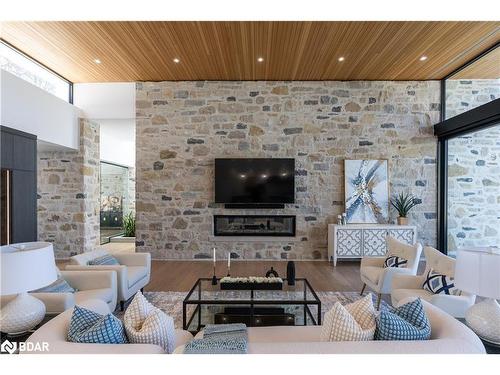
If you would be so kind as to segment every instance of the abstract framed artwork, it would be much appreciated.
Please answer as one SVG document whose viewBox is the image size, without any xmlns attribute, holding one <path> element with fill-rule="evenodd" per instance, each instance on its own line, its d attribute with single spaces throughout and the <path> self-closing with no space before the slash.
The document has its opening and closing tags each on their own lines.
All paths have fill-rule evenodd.
<svg viewBox="0 0 500 375">
<path fill-rule="evenodd" d="M 388 171 L 388 160 L 345 160 L 344 166 L 345 180 L 345 207 L 347 223 L 388 223 L 389 219 L 389 194 Z"/>
</svg>

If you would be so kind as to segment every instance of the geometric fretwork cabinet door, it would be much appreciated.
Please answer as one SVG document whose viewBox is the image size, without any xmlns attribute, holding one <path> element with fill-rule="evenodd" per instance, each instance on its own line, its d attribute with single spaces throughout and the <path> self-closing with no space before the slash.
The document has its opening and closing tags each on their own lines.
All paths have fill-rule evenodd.
<svg viewBox="0 0 500 375">
<path fill-rule="evenodd" d="M 330 224 L 328 227 L 328 259 L 336 265 L 338 259 L 358 259 L 364 257 L 380 257 L 385 255 L 387 250 L 386 245 L 386 236 L 389 234 L 400 241 L 411 245 L 415 243 L 417 239 L 416 226 L 410 226 L 387 225 L 373 224 L 352 224 L 344 225 Z"/>
</svg>

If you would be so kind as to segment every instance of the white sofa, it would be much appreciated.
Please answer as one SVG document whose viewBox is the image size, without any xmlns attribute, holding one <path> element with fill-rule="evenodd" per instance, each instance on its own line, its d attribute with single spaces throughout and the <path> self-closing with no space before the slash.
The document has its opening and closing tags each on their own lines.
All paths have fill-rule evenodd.
<svg viewBox="0 0 500 375">
<path fill-rule="evenodd" d="M 55 293 L 51 292 L 37 293 L 29 293 L 43 302 L 46 308 L 46 314 L 50 315 L 59 314 L 89 299 L 99 299 L 106 303 L 111 311 L 115 310 L 117 302 L 117 277 L 115 271 L 61 271 L 60 275 L 74 288 L 78 290 L 74 293 Z M 1 301 L 2 306 L 14 299 L 16 295 L 10 296 L 2 296 Z"/>
<path fill-rule="evenodd" d="M 382 294 L 387 294 L 391 293 L 392 287 L 392 280 L 395 275 L 399 274 L 416 275 L 422 250 L 422 246 L 418 243 L 411 245 L 406 244 L 399 241 L 391 236 L 386 236 L 387 248 L 387 254 L 383 257 L 366 257 L 362 258 L 360 268 L 360 277 L 364 284 L 361 293 L 362 295 L 367 286 L 377 293 L 378 298 L 377 303 L 377 309 L 379 309 L 381 297 Z M 384 268 L 384 261 L 390 255 L 401 257 L 408 260 L 407 267 L 402 268 L 390 267 Z"/>
<path fill-rule="evenodd" d="M 66 265 L 66 270 L 78 270 L 82 271 L 101 270 L 109 270 L 116 271 L 117 275 L 117 294 L 121 309 L 123 312 L 125 302 L 135 295 L 136 292 L 140 290 L 149 283 L 151 272 L 151 255 L 148 253 L 117 253 L 113 254 L 120 264 L 118 265 L 88 265 L 89 261 L 109 253 L 103 249 L 98 249 L 93 251 L 77 255 L 70 258 L 70 264 Z"/>
<path fill-rule="evenodd" d="M 481 341 L 469 328 L 435 306 L 423 301 L 424 307 L 431 324 L 431 340 L 417 341 L 354 341 L 332 342 L 321 342 L 320 337 L 322 326 L 302 326 L 248 327 L 248 354 L 255 354 L 480 354 L 485 353 L 485 349 Z M 179 354 L 183 353 L 184 346 L 178 346 L 174 353 Z M 195 338 L 203 337 L 202 331 Z M 405 303 L 411 300 L 411 298 L 400 302 Z"/>
<path fill-rule="evenodd" d="M 46 352 L 27 352 L 25 353 L 44 354 L 161 354 L 165 352 L 160 346 L 149 344 L 87 344 L 68 342 L 67 337 L 73 307 L 49 321 L 38 329 L 28 338 L 27 342 L 35 344 L 40 343 L 47 342 L 49 350 Z M 108 305 L 99 300 L 88 300 L 77 305 L 104 315 L 110 312 Z M 192 335 L 188 331 L 180 330 L 176 330 L 176 346 L 185 344 L 192 339 Z"/>
<path fill-rule="evenodd" d="M 403 299 L 414 296 L 423 299 L 445 311 L 451 315 L 458 318 L 465 318 L 465 313 L 475 302 L 476 296 L 463 291 L 460 295 L 435 294 L 423 289 L 423 284 L 429 271 L 431 268 L 440 273 L 454 278 L 455 268 L 455 259 L 447 256 L 432 247 L 425 247 L 424 251 L 426 262 L 426 269 L 422 275 L 408 276 L 410 275 L 398 275 L 394 277 L 391 295 L 391 300 L 393 305 L 397 304 Z"/>
</svg>

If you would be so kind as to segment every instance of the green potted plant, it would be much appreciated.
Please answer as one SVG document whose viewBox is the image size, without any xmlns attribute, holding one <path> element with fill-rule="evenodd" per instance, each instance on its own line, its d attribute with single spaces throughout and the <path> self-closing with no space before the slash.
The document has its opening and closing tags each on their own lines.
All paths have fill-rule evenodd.
<svg viewBox="0 0 500 375">
<path fill-rule="evenodd" d="M 408 225 L 408 214 L 411 209 L 417 205 L 421 203 L 421 201 L 417 199 L 414 195 L 408 192 L 402 192 L 391 199 L 391 204 L 395 209 L 398 213 L 399 217 L 397 219 L 397 225 Z"/>
<path fill-rule="evenodd" d="M 123 221 L 124 237 L 135 237 L 135 232 L 136 220 L 134 215 L 133 212 L 129 212 L 128 214 L 124 216 Z"/>
</svg>

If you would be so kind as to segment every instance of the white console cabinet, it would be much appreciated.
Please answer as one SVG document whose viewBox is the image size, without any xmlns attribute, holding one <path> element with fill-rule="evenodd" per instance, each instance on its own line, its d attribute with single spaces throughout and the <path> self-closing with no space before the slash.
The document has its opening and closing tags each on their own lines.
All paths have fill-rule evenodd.
<svg viewBox="0 0 500 375">
<path fill-rule="evenodd" d="M 386 236 L 390 235 L 403 242 L 410 244 L 415 244 L 417 237 L 416 226 L 385 225 L 383 224 L 350 224 L 346 225 L 328 224 L 328 257 L 329 261 L 333 261 L 335 267 L 338 259 L 345 259 L 360 258 L 368 256 L 374 257 L 386 255 Z"/>
</svg>

